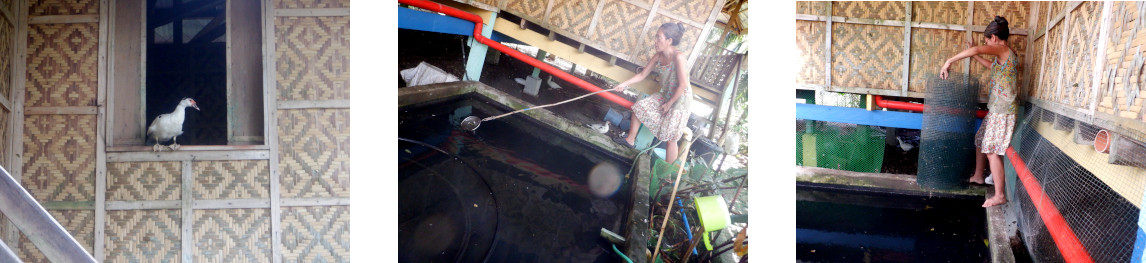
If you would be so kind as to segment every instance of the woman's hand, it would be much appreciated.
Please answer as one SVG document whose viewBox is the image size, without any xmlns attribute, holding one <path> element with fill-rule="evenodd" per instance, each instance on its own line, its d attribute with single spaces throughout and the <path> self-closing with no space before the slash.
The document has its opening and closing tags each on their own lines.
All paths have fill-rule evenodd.
<svg viewBox="0 0 1146 263">
<path fill-rule="evenodd" d="M 948 69 L 950 65 L 950 63 L 945 63 L 940 70 L 939 75 L 940 78 L 944 80 L 946 80 L 948 77 Z"/>
<path fill-rule="evenodd" d="M 662 114 L 663 115 L 667 115 L 667 114 L 671 109 L 674 103 L 672 102 L 666 102 L 661 105 L 660 110 Z"/>
<path fill-rule="evenodd" d="M 623 92 L 627 85 L 618 85 L 614 87 L 613 86 L 612 90 L 618 92 Z"/>
</svg>

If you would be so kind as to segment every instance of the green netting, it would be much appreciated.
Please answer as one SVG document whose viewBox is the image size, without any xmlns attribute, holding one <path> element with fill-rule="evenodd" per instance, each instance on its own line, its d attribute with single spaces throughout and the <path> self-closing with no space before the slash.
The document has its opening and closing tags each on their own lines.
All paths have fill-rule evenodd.
<svg viewBox="0 0 1146 263">
<path fill-rule="evenodd" d="M 860 172 L 879 173 L 883 162 L 885 146 L 885 133 L 881 128 L 871 126 L 830 122 L 801 120 L 797 120 L 797 165 L 818 167 Z"/>
</svg>

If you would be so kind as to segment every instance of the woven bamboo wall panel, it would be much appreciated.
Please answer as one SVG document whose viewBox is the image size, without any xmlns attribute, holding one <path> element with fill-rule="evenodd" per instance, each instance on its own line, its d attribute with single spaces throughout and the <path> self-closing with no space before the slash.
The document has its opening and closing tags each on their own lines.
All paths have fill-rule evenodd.
<svg viewBox="0 0 1146 263">
<path fill-rule="evenodd" d="M 39 201 L 94 201 L 96 126 L 96 115 L 27 115 L 24 122 L 24 148 L 22 185 Z"/>
<path fill-rule="evenodd" d="M 657 15 L 649 26 L 646 33 L 645 37 L 637 38 L 638 46 L 633 49 L 637 51 L 630 55 L 642 63 L 646 62 L 652 57 L 655 52 L 654 43 L 653 41 L 660 26 L 665 23 L 679 23 L 680 21 L 661 15 Z M 675 46 L 677 50 L 681 52 L 686 58 L 690 56 L 698 36 L 702 29 L 684 24 L 683 27 L 684 29 L 683 34 L 677 46 Z"/>
<path fill-rule="evenodd" d="M 831 2 L 821 1 L 797 1 L 796 4 L 797 7 L 796 14 L 821 15 L 820 16 L 824 15 L 824 8 Z"/>
<path fill-rule="evenodd" d="M 91 210 L 48 210 L 49 214 L 56 219 L 63 228 L 90 254 L 92 254 L 94 242 L 94 212 Z M 21 232 L 20 234 L 19 251 L 16 251 L 19 258 L 26 262 L 49 262 L 40 250 Z"/>
<path fill-rule="evenodd" d="M 28 2 L 30 15 L 34 16 L 51 15 L 98 15 L 99 11 L 99 0 L 32 0 Z"/>
<path fill-rule="evenodd" d="M 108 181 L 107 200 L 112 201 L 145 201 L 168 200 L 181 200 L 182 167 L 180 162 L 124 162 L 122 163 L 108 163 L 107 168 Z"/>
<path fill-rule="evenodd" d="M 97 93 L 98 25 L 94 23 L 84 24 L 41 24 L 29 25 L 27 63 L 26 106 L 95 106 Z"/>
<path fill-rule="evenodd" d="M 1030 3 L 1022 1 L 992 2 L 974 1 L 974 16 L 972 21 L 973 25 L 987 25 L 993 20 L 995 16 L 1001 16 L 1007 19 L 1009 24 L 1009 28 L 1013 29 L 1022 28 L 1027 28 L 1029 19 Z"/>
<path fill-rule="evenodd" d="M 269 162 L 265 160 L 248 160 L 246 161 L 211 161 L 193 162 L 193 168 L 195 181 L 193 185 L 194 198 L 198 200 L 209 199 L 245 199 L 270 198 L 269 189 L 270 185 L 269 172 Z"/>
<path fill-rule="evenodd" d="M 1065 1 L 1051 1 L 1049 6 L 1050 8 L 1050 18 L 1053 19 L 1061 12 L 1062 12 L 1065 7 L 1067 2 Z"/>
<path fill-rule="evenodd" d="M 1029 98 L 1034 97 L 1034 91 L 1038 89 L 1041 84 L 1041 77 L 1044 72 L 1042 72 L 1043 67 L 1042 58 L 1045 55 L 1043 51 L 1044 49 L 1044 41 L 1045 37 L 1041 37 L 1032 42 L 1032 51 L 1029 53 L 1031 57 L 1030 72 L 1030 76 L 1026 79 L 1032 80 L 1027 88 L 1022 91 L 1023 96 L 1020 98 Z"/>
<path fill-rule="evenodd" d="M 714 8 L 715 8 L 716 0 L 661 0 L 658 10 L 665 11 L 682 16 L 695 22 L 704 23 Z"/>
<path fill-rule="evenodd" d="M 1146 25 L 1139 25 L 1138 7 L 1146 3 L 1138 2 L 1115 2 L 1112 12 L 1109 37 L 1106 49 L 1106 73 L 1114 69 L 1116 73 L 1112 81 L 1108 74 L 1104 74 L 1099 92 L 1098 111 L 1123 117 L 1138 119 L 1137 113 L 1143 111 L 1146 103 L 1142 100 L 1146 95 L 1146 83 L 1138 72 L 1143 68 L 1135 68 L 1133 62 L 1136 57 L 1142 56 L 1146 57 L 1146 50 L 1141 43 L 1146 42 Z M 1130 74 L 1129 87 L 1127 84 L 1127 74 Z M 1133 35 L 1136 26 L 1139 31 Z M 1128 97 L 1134 97 L 1132 104 Z M 1137 94 L 1133 93 L 1137 85 Z M 1109 85 L 1113 82 L 1113 88 Z"/>
<path fill-rule="evenodd" d="M 853 18 L 878 19 L 881 20 L 904 20 L 906 16 L 906 6 L 904 1 L 874 1 L 870 2 L 862 1 L 832 1 L 832 15 Z"/>
<path fill-rule="evenodd" d="M 349 151 L 350 143 L 349 110 L 341 109 L 308 109 L 306 110 L 280 110 L 278 116 L 280 143 L 280 162 L 282 198 L 323 197 L 349 197 Z"/>
<path fill-rule="evenodd" d="M 221 209 L 219 210 L 195 210 L 193 223 L 194 239 L 194 262 L 271 262 L 272 255 L 271 244 L 270 214 L 269 209 Z"/>
<path fill-rule="evenodd" d="M 588 34 L 588 29 L 599 0 L 553 0 L 554 4 L 551 13 L 548 18 L 548 22 L 550 26 L 578 35 L 583 36 Z"/>
<path fill-rule="evenodd" d="M 11 100 L 11 84 L 12 74 L 11 69 L 13 66 L 14 59 L 9 55 L 0 56 L 0 94 L 3 94 L 4 98 Z M 11 54 L 13 39 L 15 34 L 15 30 L 10 24 L 4 23 L 0 23 L 0 54 Z"/>
<path fill-rule="evenodd" d="M 903 27 L 897 27 L 838 23 L 833 25 L 832 56 L 832 86 L 899 90 L 902 86 L 903 54 Z"/>
<path fill-rule="evenodd" d="M 648 10 L 639 7 L 628 3 L 616 0 L 600 0 L 605 2 L 598 19 L 599 20 L 590 39 L 601 43 L 606 49 L 630 55 L 646 50 L 646 47 L 640 45 L 642 40 L 646 35 L 641 34 L 649 14 Z M 640 60 L 636 62 L 642 63 L 648 60 Z"/>
<path fill-rule="evenodd" d="M 540 22 L 544 17 L 548 2 L 547 0 L 507 0 L 505 10 L 513 14 L 533 22 Z"/>
<path fill-rule="evenodd" d="M 1016 81 L 1016 87 L 1021 87 L 1024 79 L 1021 73 L 1024 72 L 1025 65 L 1024 64 L 1026 53 L 1026 40 L 1025 36 L 1017 35 L 1011 35 L 1008 39 L 1008 45 L 1018 55 L 1015 61 L 1019 62 L 1017 69 L 1018 74 Z M 990 83 L 990 69 L 974 61 L 971 61 L 971 76 L 979 79 L 980 83 L 985 85 Z M 972 43 L 977 43 L 981 44 L 985 42 L 983 34 L 972 33 Z M 980 98 L 985 100 L 988 95 L 989 89 L 985 88 L 980 88 Z M 991 62 L 995 61 L 996 57 L 991 55 L 981 55 L 979 56 Z"/>
<path fill-rule="evenodd" d="M 283 257 L 283 262 L 291 263 L 302 262 L 349 262 L 350 250 L 350 235 L 349 206 L 329 206 L 327 207 L 284 207 L 281 212 Z"/>
<path fill-rule="evenodd" d="M 1034 18 L 1035 22 L 1032 28 L 1032 34 L 1039 31 L 1043 30 L 1047 23 L 1046 18 L 1047 13 L 1050 12 L 1050 7 L 1051 3 L 1043 1 L 1044 2 L 1038 2 L 1038 8 L 1037 17 Z M 1033 15 L 1036 13 L 1032 10 L 1029 14 Z"/>
<path fill-rule="evenodd" d="M 349 48 L 350 28 L 349 17 L 281 17 L 276 19 L 276 40 L 278 95 L 278 100 L 320 100 L 349 99 Z"/>
<path fill-rule="evenodd" d="M 945 1 L 938 1 L 934 2 L 928 1 L 917 1 L 912 3 L 912 21 L 919 22 L 950 24 L 966 24 L 967 14 L 967 2 Z"/>
<path fill-rule="evenodd" d="M 181 211 L 174 209 L 166 210 L 119 210 L 107 211 L 105 246 L 106 254 L 106 262 L 178 262 L 181 257 Z"/>
<path fill-rule="evenodd" d="M 275 0 L 275 8 L 284 9 L 307 8 L 350 8 L 350 0 Z"/>
<path fill-rule="evenodd" d="M 1076 107 L 1089 107 L 1092 87 L 1092 77 L 1099 38 L 1101 9 L 1100 3 L 1091 1 L 1082 3 L 1078 8 L 1071 12 L 1069 19 L 1069 35 L 1065 52 L 1066 64 L 1071 66 L 1064 71 L 1063 81 L 1064 95 L 1057 102 Z"/>
<path fill-rule="evenodd" d="M 823 85 L 825 81 L 824 49 L 825 45 L 825 32 L 826 23 L 822 22 L 804 21 L 796 21 L 797 29 L 796 40 L 799 51 L 799 61 L 800 69 L 796 77 L 796 82 L 802 84 L 814 84 Z"/>
<path fill-rule="evenodd" d="M 1051 97 L 1057 85 L 1059 72 L 1058 72 L 1062 50 L 1061 45 L 1061 36 L 1062 26 L 1055 26 L 1049 30 L 1044 38 L 1048 41 L 1046 49 L 1044 53 L 1046 57 L 1044 61 L 1039 88 L 1035 92 L 1035 97 L 1041 100 L 1050 100 Z"/>
<path fill-rule="evenodd" d="M 948 58 L 962 51 L 965 47 L 965 31 L 945 30 L 921 28 L 913 28 L 911 45 L 909 91 L 920 92 L 926 92 L 928 80 L 937 76 L 939 70 Z M 955 64 L 947 71 L 952 74 L 965 72 L 959 64 Z"/>
</svg>

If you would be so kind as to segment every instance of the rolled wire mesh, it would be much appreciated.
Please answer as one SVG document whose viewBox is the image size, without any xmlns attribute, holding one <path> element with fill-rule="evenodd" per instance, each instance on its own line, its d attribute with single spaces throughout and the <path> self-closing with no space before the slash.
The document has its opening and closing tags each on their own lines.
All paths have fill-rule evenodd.
<svg viewBox="0 0 1146 263">
<path fill-rule="evenodd" d="M 1011 146 L 1029 169 L 1031 179 L 1037 183 L 1065 221 L 1067 229 L 1049 229 L 1034 202 L 1030 190 L 1021 181 L 1007 182 L 1016 184 L 1012 202 L 1017 202 L 1018 230 L 1030 256 L 1036 262 L 1062 262 L 1064 258 L 1051 234 L 1052 231 L 1072 231 L 1094 262 L 1128 262 L 1133 252 L 1140 209 L 1133 204 L 1141 201 L 1143 187 L 1142 172 L 1140 168 L 1109 164 L 1106 154 L 1095 154 L 1092 142 L 1078 141 L 1083 138 L 1092 138 L 1100 127 L 1064 117 L 1037 106 L 1029 106 L 1025 118 L 1017 122 Z M 1005 164 L 1010 178 L 1016 178 L 1012 163 L 1009 159 Z M 1072 127 L 1063 127 L 1065 123 L 1072 123 Z"/>
<path fill-rule="evenodd" d="M 964 78 L 964 74 L 952 73 L 946 81 L 935 76 L 929 78 L 922 123 L 917 182 L 922 187 L 932 189 L 954 189 L 967 187 L 965 178 L 973 171 L 975 158 L 974 137 L 976 132 L 975 121 L 980 83 L 976 78 Z"/>
</svg>

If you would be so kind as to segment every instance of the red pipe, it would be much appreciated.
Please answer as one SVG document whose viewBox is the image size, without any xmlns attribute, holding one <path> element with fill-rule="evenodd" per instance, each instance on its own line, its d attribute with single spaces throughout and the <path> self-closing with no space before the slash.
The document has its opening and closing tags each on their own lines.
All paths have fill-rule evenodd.
<svg viewBox="0 0 1146 263">
<path fill-rule="evenodd" d="M 873 95 L 873 99 L 876 105 L 883 108 L 906 110 L 917 111 L 921 112 L 924 111 L 924 104 L 911 103 L 898 101 L 884 100 L 881 95 Z M 978 110 L 976 114 L 977 118 L 983 118 L 987 115 L 988 111 Z"/>
<path fill-rule="evenodd" d="M 1028 169 L 1025 163 L 1017 154 L 1013 147 L 1008 147 L 1006 153 L 1037 211 L 1042 220 L 1050 233 L 1053 240 L 1066 262 L 1093 262 L 1093 260 L 1080 242 L 1059 211 L 1042 188 L 1037 180 Z"/>
<path fill-rule="evenodd" d="M 594 92 L 602 90 L 598 87 L 554 67 L 483 36 L 482 31 L 483 19 L 477 15 L 437 3 L 425 0 L 399 0 L 399 2 L 405 4 L 432 11 L 469 21 L 474 23 L 474 33 L 471 35 L 479 42 L 535 67 L 539 68 L 550 74 L 573 84 L 590 92 Z M 599 95 L 626 108 L 631 108 L 633 103 L 612 93 L 600 93 Z"/>
</svg>

